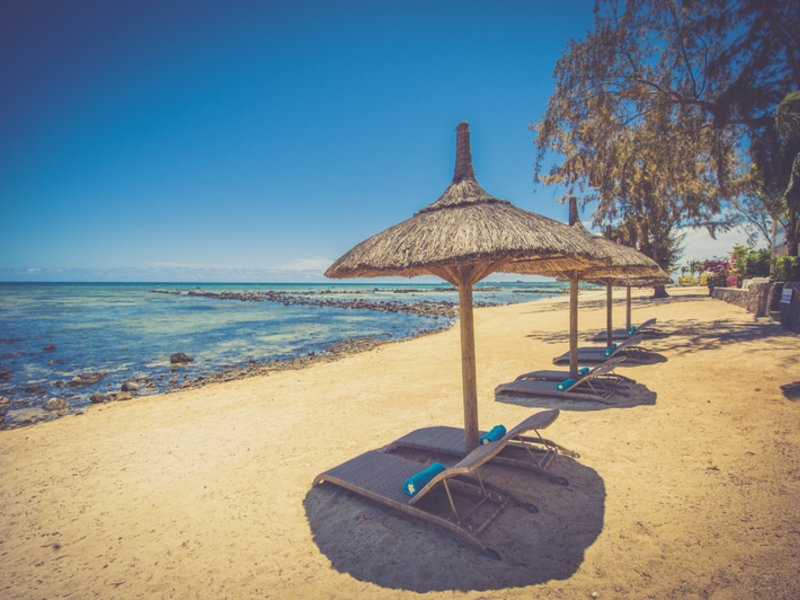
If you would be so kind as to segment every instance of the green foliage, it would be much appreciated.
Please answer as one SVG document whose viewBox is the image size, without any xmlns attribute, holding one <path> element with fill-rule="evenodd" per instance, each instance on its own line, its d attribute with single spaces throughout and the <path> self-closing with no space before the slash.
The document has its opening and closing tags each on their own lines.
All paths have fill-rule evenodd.
<svg viewBox="0 0 800 600">
<path fill-rule="evenodd" d="M 689 286 L 696 285 L 695 278 L 690 275 L 681 275 L 678 280 L 678 284 L 681 286 Z"/>
<path fill-rule="evenodd" d="M 780 257 L 774 260 L 774 271 L 773 276 L 774 280 L 779 282 L 794 281 L 800 281 L 800 259 L 796 256 L 787 256 L 785 257 Z"/>
<path fill-rule="evenodd" d="M 674 222 L 660 210 L 657 203 L 645 200 L 634 205 L 637 211 L 635 215 L 631 214 L 614 228 L 608 227 L 604 235 L 611 240 L 635 248 L 644 254 L 652 258 L 663 269 L 668 272 L 677 266 L 682 253 L 681 244 L 684 236 L 677 233 L 672 226 Z"/>
<path fill-rule="evenodd" d="M 785 231 L 790 255 L 796 255 L 800 231 L 800 91 L 795 91 L 787 95 L 777 108 L 774 123 L 769 124 L 754 137 L 750 146 L 752 165 L 750 176 L 752 195 L 746 199 L 733 203 L 746 220 L 760 228 L 764 234 L 763 216 L 766 212 Z"/>
<path fill-rule="evenodd" d="M 787 138 L 794 139 L 800 138 L 800 90 L 796 90 L 786 95 L 776 110 L 776 125 L 781 135 Z"/>
<path fill-rule="evenodd" d="M 782 138 L 783 144 L 782 148 L 787 158 L 792 160 L 792 166 L 787 170 L 788 182 L 781 200 L 786 218 L 784 228 L 788 245 L 789 255 L 797 256 L 800 239 L 800 90 L 795 90 L 785 97 L 776 110 L 776 125 Z"/>
<path fill-rule="evenodd" d="M 770 273 L 770 253 L 769 249 L 755 249 L 737 244 L 731 253 L 732 267 L 732 271 L 740 276 L 757 277 L 767 277 Z"/>
<path fill-rule="evenodd" d="M 706 282 L 709 287 L 728 287 L 729 277 L 727 273 L 714 273 L 708 275 Z"/>
<path fill-rule="evenodd" d="M 748 145 L 767 129 L 775 133 L 774 110 L 788 90 L 800 88 L 800 69 L 796 68 L 800 47 L 800 3 L 744 0 L 626 0 L 599 0 L 593 29 L 581 40 L 570 40 L 555 69 L 556 88 L 541 122 L 532 124 L 537 146 L 536 179 L 567 186 L 570 193 L 581 195 L 583 203 L 597 202 L 593 225 L 624 230 L 620 235 L 663 265 L 675 261 L 670 234 L 681 225 L 706 226 L 711 232 L 732 222 L 719 216 L 729 201 L 752 189 L 750 169 L 744 167 Z M 544 173 L 541 164 L 553 151 L 564 159 Z M 764 152 L 773 147 L 765 137 Z"/>
<path fill-rule="evenodd" d="M 728 286 L 731 273 L 731 264 L 728 260 L 722 259 L 709 259 L 701 261 L 700 265 L 706 279 L 705 283 L 710 287 L 724 287 Z"/>
</svg>

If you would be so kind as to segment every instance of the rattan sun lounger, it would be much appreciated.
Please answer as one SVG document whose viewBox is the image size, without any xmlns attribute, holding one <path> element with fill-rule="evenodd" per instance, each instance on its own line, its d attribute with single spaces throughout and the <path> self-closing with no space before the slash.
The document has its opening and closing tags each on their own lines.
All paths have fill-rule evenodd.
<svg viewBox="0 0 800 600">
<path fill-rule="evenodd" d="M 626 356 L 616 356 L 614 357 L 608 357 L 606 361 L 587 367 L 590 370 L 580 374 L 597 374 L 598 377 L 602 377 L 607 379 L 627 381 L 634 381 L 629 378 L 614 372 L 613 368 L 625 361 Z M 548 370 L 544 369 L 530 372 L 519 375 L 515 380 L 522 380 L 529 379 L 561 382 L 567 379 L 571 376 L 568 370 L 560 370 L 554 369 Z M 597 372 L 606 367 L 611 367 L 610 369 Z"/>
<path fill-rule="evenodd" d="M 550 425 L 559 415 L 559 410 L 547 410 L 532 415 L 507 432 L 497 443 L 501 444 L 500 449 L 491 459 L 492 464 L 503 465 L 531 470 L 551 481 L 563 485 L 569 484 L 566 479 L 548 471 L 547 468 L 558 452 L 577 458 L 579 454 L 541 436 L 539 431 Z M 398 449 L 405 448 L 456 457 L 465 456 L 465 437 L 463 428 L 443 426 L 433 426 L 415 430 L 387 445 L 384 450 L 388 452 Z M 534 432 L 532 436 L 524 435 L 529 432 Z M 480 435 L 487 433 L 481 430 Z"/>
<path fill-rule="evenodd" d="M 656 322 L 656 318 L 651 318 L 643 323 L 639 326 L 634 328 L 633 334 L 630 330 L 622 328 L 612 330 L 612 340 L 623 340 L 635 335 L 641 334 L 646 335 L 649 333 L 648 328 L 652 327 Z M 591 341 L 605 341 L 607 338 L 607 331 L 603 330 L 590 338 Z"/>
<path fill-rule="evenodd" d="M 580 364 L 605 362 L 609 357 L 624 356 L 626 359 L 625 364 L 636 363 L 635 356 L 629 351 L 641 341 L 644 337 L 635 335 L 615 345 L 617 347 L 609 349 L 603 346 L 578 348 L 578 363 Z M 570 360 L 570 352 L 565 353 L 552 359 L 554 364 L 568 364 Z"/>
<path fill-rule="evenodd" d="M 456 534 L 479 549 L 488 557 L 499 559 L 500 555 L 478 539 L 481 532 L 512 502 L 521 506 L 530 512 L 539 512 L 534 505 L 522 501 L 482 480 L 477 470 L 502 449 L 498 441 L 480 446 L 456 464 L 440 473 L 414 495 L 409 497 L 403 490 L 404 482 L 424 469 L 424 464 L 380 451 L 369 451 L 318 475 L 314 481 L 314 485 L 328 482 L 412 516 L 434 523 Z M 495 507 L 486 515 L 478 516 L 489 503 Z M 464 499 L 477 497 L 477 501 L 471 502 L 469 508 L 464 507 Z M 445 498 L 436 497 L 438 488 L 444 491 Z"/>
<path fill-rule="evenodd" d="M 592 380 L 612 371 L 615 365 L 611 365 L 595 369 L 580 376 L 574 380 L 568 379 L 560 382 L 549 380 L 518 379 L 509 383 L 501 384 L 495 388 L 495 395 L 503 393 L 509 393 L 528 396 L 576 401 L 598 402 L 606 404 L 614 404 L 607 399 L 612 395 L 613 390 L 605 386 L 593 385 Z M 565 386 L 569 381 L 573 381 Z"/>
</svg>

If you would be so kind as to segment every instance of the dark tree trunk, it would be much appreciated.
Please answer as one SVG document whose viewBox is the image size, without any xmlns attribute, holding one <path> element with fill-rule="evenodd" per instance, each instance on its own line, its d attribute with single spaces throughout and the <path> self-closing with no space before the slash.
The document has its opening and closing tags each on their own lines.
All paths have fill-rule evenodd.
<svg viewBox="0 0 800 600">
<path fill-rule="evenodd" d="M 658 285 L 654 287 L 654 291 L 653 298 L 666 298 L 670 295 L 667 293 L 664 285 Z"/>
</svg>

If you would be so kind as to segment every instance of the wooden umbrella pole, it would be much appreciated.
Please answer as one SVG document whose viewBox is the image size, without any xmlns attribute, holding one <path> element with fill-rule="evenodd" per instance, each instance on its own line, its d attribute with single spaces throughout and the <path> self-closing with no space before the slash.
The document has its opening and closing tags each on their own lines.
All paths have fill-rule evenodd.
<svg viewBox="0 0 800 600">
<path fill-rule="evenodd" d="M 630 331 L 631 327 L 631 287 L 629 284 L 626 288 L 626 331 Z"/>
<path fill-rule="evenodd" d="M 570 279 L 570 316 L 569 321 L 570 329 L 569 342 L 570 364 L 570 378 L 576 378 L 578 373 L 578 365 L 577 346 L 578 334 L 577 330 L 578 324 L 578 283 L 577 272 L 572 272 Z"/>
<path fill-rule="evenodd" d="M 467 281 L 460 281 L 458 287 L 459 291 L 460 323 L 462 361 L 462 375 L 464 418 L 465 442 L 467 453 L 478 447 L 477 387 L 475 353 L 473 312 L 472 297 L 472 285 Z"/>
<path fill-rule="evenodd" d="M 610 281 L 607 281 L 606 300 L 606 321 L 607 333 L 606 338 L 607 344 L 607 348 L 611 348 L 613 343 L 612 309 L 612 285 Z"/>
</svg>

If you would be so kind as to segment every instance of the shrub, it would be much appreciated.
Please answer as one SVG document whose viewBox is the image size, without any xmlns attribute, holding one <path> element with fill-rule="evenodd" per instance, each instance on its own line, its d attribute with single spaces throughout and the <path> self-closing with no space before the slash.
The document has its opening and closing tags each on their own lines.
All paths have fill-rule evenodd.
<svg viewBox="0 0 800 600">
<path fill-rule="evenodd" d="M 710 287 L 726 287 L 728 283 L 728 272 L 720 272 L 718 273 L 708 273 L 706 284 Z"/>
<path fill-rule="evenodd" d="M 712 259 L 703 261 L 702 267 L 707 273 L 706 285 L 710 287 L 726 287 L 728 284 L 728 277 L 730 274 L 730 263 L 726 260 Z"/>
<path fill-rule="evenodd" d="M 781 282 L 792 281 L 800 281 L 800 258 L 793 256 L 787 256 L 785 257 L 779 257 L 773 261 L 774 269 L 773 277 L 775 281 Z"/>
<path fill-rule="evenodd" d="M 690 275 L 684 275 L 679 277 L 678 281 L 679 285 L 684 286 L 691 286 L 696 284 L 694 277 Z"/>
<path fill-rule="evenodd" d="M 737 245 L 731 255 L 733 263 L 733 271 L 742 276 L 753 277 L 764 277 L 769 276 L 770 268 L 770 251 L 767 249 L 754 250 L 750 248 Z"/>
</svg>

